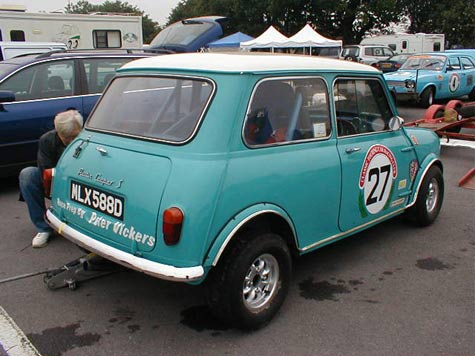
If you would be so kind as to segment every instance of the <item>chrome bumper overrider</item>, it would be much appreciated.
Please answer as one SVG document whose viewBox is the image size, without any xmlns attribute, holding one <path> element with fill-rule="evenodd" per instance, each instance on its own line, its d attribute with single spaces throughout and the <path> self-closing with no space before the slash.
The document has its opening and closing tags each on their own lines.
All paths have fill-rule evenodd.
<svg viewBox="0 0 475 356">
<path fill-rule="evenodd" d="M 153 276 L 158 278 L 167 280 L 188 282 L 198 280 L 204 276 L 204 270 L 202 266 L 184 267 L 176 267 L 155 262 L 139 257 L 130 254 L 112 247 L 96 240 L 72 228 L 60 220 L 48 209 L 46 215 L 46 220 L 50 226 L 62 236 L 86 249 L 96 253 L 101 256 L 124 266 Z"/>
</svg>

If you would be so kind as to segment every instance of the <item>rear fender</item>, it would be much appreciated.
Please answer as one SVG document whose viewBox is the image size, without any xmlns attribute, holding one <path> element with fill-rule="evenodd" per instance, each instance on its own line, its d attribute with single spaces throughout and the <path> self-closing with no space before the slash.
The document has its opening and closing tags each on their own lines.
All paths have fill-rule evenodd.
<svg viewBox="0 0 475 356">
<path fill-rule="evenodd" d="M 427 156 L 421 164 L 416 177 L 414 184 L 414 189 L 408 204 L 407 207 L 408 208 L 415 204 L 418 194 L 421 185 L 427 173 L 432 166 L 438 166 L 443 172 L 443 167 L 442 163 L 439 158 L 436 154 L 432 153 Z"/>
<path fill-rule="evenodd" d="M 274 214 L 285 221 L 291 231 L 295 244 L 296 242 L 296 233 L 290 217 L 282 208 L 272 204 L 261 203 L 247 208 L 236 215 L 230 220 L 220 232 L 211 247 L 206 257 L 203 266 L 207 269 L 216 266 L 220 258 L 228 245 L 238 234 L 241 229 L 249 223 L 261 216 L 267 214 Z"/>
</svg>

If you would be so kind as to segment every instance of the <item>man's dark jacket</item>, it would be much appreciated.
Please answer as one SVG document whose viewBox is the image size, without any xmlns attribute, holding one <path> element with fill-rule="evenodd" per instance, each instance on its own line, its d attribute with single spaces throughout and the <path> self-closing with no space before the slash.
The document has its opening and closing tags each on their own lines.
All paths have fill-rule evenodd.
<svg viewBox="0 0 475 356">
<path fill-rule="evenodd" d="M 39 145 L 37 157 L 37 164 L 41 172 L 41 178 L 45 169 L 46 169 L 55 167 L 61 155 L 64 151 L 66 147 L 59 137 L 56 130 L 51 130 L 42 135 L 39 140 Z"/>
</svg>

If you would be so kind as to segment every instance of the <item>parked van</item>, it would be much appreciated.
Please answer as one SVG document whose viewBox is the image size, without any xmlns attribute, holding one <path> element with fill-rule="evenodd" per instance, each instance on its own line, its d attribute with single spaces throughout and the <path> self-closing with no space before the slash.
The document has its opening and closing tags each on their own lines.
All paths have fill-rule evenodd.
<svg viewBox="0 0 475 356">
<path fill-rule="evenodd" d="M 0 60 L 4 60 L 28 54 L 38 54 L 48 52 L 54 50 L 64 50 L 68 48 L 64 43 L 50 42 L 18 42 L 14 41 L 10 42 L 4 41 L 0 41 Z"/>
<path fill-rule="evenodd" d="M 444 50 L 445 38 L 445 34 L 434 34 L 419 33 L 415 34 L 404 34 L 384 35 L 364 38 L 359 44 L 384 45 L 390 47 L 396 54 L 403 53 L 439 52 Z"/>
<path fill-rule="evenodd" d="M 389 47 L 380 45 L 348 45 L 343 47 L 339 58 L 348 61 L 353 61 L 362 63 L 374 66 L 378 62 L 382 60 L 386 60 L 395 54 Z"/>
<path fill-rule="evenodd" d="M 142 16 L 116 15 L 63 14 L 53 13 L 37 13 L 6 11 L 0 11 L 0 41 L 37 42 L 62 42 L 70 49 L 85 49 L 98 48 L 103 49 L 112 48 L 117 49 L 121 48 L 132 49 L 141 48 L 143 44 L 142 27 Z"/>
</svg>

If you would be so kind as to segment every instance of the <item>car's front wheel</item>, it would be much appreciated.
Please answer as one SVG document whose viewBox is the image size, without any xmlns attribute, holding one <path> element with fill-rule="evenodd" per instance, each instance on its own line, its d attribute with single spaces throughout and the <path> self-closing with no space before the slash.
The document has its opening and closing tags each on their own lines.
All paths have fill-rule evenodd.
<svg viewBox="0 0 475 356">
<path fill-rule="evenodd" d="M 243 329 L 255 329 L 269 321 L 279 310 L 286 296 L 291 276 L 291 259 L 289 249 L 285 242 L 279 235 L 272 233 L 248 233 L 239 237 L 238 240 L 222 258 L 217 267 L 210 273 L 207 288 L 207 299 L 213 313 L 220 319 L 233 326 Z"/>
<path fill-rule="evenodd" d="M 434 222 L 438 215 L 442 205 L 444 193 L 444 182 L 441 169 L 437 166 L 432 166 L 429 170 L 421 183 L 415 204 L 406 211 L 407 216 L 411 221 L 420 226 L 428 226 Z"/>
<path fill-rule="evenodd" d="M 424 108 L 428 108 L 430 106 L 434 103 L 434 91 L 432 87 L 427 87 L 429 88 L 424 89 L 420 97 L 420 106 Z"/>
</svg>

